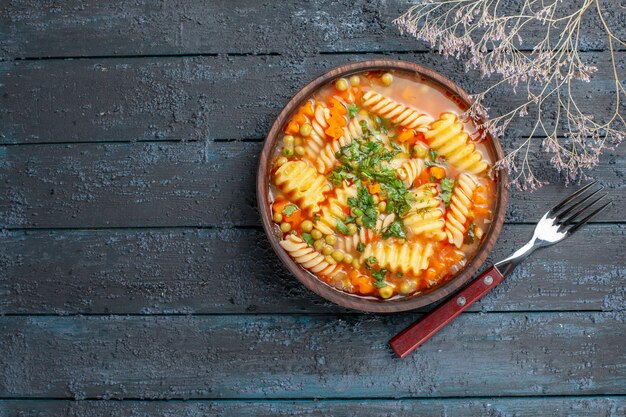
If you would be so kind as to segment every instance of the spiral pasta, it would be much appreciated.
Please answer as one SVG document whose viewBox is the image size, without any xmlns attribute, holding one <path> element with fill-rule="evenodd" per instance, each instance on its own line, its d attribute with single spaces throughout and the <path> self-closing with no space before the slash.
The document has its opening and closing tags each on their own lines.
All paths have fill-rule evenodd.
<svg viewBox="0 0 626 417">
<path fill-rule="evenodd" d="M 438 241 L 446 239 L 446 235 L 443 230 L 445 222 L 443 218 L 443 212 L 440 207 L 441 201 L 437 196 L 437 189 L 434 183 L 429 183 L 421 186 L 413 192 L 415 199 L 408 214 L 404 218 L 404 224 L 407 231 L 413 235 L 422 235 L 433 238 Z"/>
<path fill-rule="evenodd" d="M 316 104 L 314 114 L 311 123 L 312 128 L 311 133 L 305 143 L 305 154 L 311 162 L 315 162 L 317 160 L 318 156 L 326 144 L 326 134 L 324 131 L 328 126 L 328 120 L 330 117 L 330 111 L 324 104 Z"/>
<path fill-rule="evenodd" d="M 410 107 L 401 104 L 374 91 L 370 90 L 365 93 L 362 98 L 363 105 L 380 116 L 409 129 L 415 129 L 419 131 L 425 131 L 427 125 L 433 121 L 432 117 L 422 113 Z"/>
<path fill-rule="evenodd" d="M 301 265 L 306 269 L 316 274 L 331 277 L 335 276 L 342 271 L 342 267 L 336 264 L 329 263 L 324 256 L 306 243 L 302 238 L 292 234 L 283 239 L 279 243 L 297 263 Z"/>
<path fill-rule="evenodd" d="M 446 158 L 447 163 L 455 167 L 460 170 L 464 170 L 474 174 L 480 174 L 488 168 L 488 163 L 484 161 L 481 153 L 477 151 L 475 144 L 469 140 L 469 136 L 464 130 L 463 124 L 459 121 L 456 115 L 452 113 L 443 113 L 438 120 L 432 123 L 430 130 L 424 133 L 425 138 L 429 141 L 431 148 L 435 149 L 442 156 Z"/>
<path fill-rule="evenodd" d="M 411 158 L 402 164 L 397 171 L 397 175 L 399 179 L 403 181 L 406 188 L 411 188 L 416 178 L 419 177 L 424 169 L 425 165 L 423 159 Z"/>
<path fill-rule="evenodd" d="M 275 183 L 278 188 L 300 206 L 304 210 L 310 213 L 320 211 L 319 203 L 325 199 L 324 192 L 329 191 L 330 187 L 324 176 L 318 174 L 314 168 L 310 166 L 307 162 L 301 160 L 299 161 L 290 161 L 281 166 L 275 173 Z"/>
<path fill-rule="evenodd" d="M 357 190 L 356 186 L 347 187 L 343 186 L 335 189 L 336 191 L 336 196 L 328 198 L 327 203 L 322 209 L 320 219 L 315 222 L 315 227 L 326 235 L 333 234 L 336 228 L 337 218 L 343 219 L 346 215 L 345 210 L 347 206 L 347 201 L 349 197 L 355 197 L 357 194 Z"/>
<path fill-rule="evenodd" d="M 445 230 L 449 242 L 460 248 L 463 243 L 465 234 L 467 230 L 466 227 L 472 202 L 472 197 L 477 185 L 476 181 L 468 174 L 462 172 L 459 176 L 452 195 L 449 210 L 446 217 Z"/>
<path fill-rule="evenodd" d="M 319 153 L 316 160 L 316 165 L 318 172 L 326 174 L 333 168 L 337 161 L 336 153 L 340 151 L 341 147 L 348 145 L 356 138 L 361 137 L 364 133 L 360 122 L 364 121 L 369 124 L 367 119 L 363 117 L 358 116 L 353 118 L 347 126 L 343 128 L 344 133 L 338 140 L 327 143 Z"/>
<path fill-rule="evenodd" d="M 409 273 L 418 274 L 419 272 L 428 268 L 430 258 L 434 252 L 432 243 L 423 244 L 418 242 L 410 243 L 389 243 L 380 241 L 367 245 L 361 256 L 361 263 L 365 262 L 369 257 L 374 257 L 378 265 L 395 273 L 400 272 L 405 274 Z"/>
<path fill-rule="evenodd" d="M 357 247 L 359 243 L 366 244 L 380 238 L 381 232 L 391 224 L 395 219 L 395 214 L 391 213 L 392 214 L 380 214 L 377 220 L 375 227 L 372 229 L 368 229 L 365 227 L 361 227 L 358 233 L 351 235 L 338 236 L 335 248 L 340 249 L 347 253 L 353 252 L 357 251 Z"/>
</svg>

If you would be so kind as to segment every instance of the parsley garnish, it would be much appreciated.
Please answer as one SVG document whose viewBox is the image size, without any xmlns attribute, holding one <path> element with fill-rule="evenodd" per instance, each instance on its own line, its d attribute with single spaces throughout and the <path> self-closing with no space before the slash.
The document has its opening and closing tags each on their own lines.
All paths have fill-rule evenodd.
<svg viewBox="0 0 626 417">
<path fill-rule="evenodd" d="M 384 269 L 380 269 L 380 271 L 372 271 L 372 276 L 373 276 L 375 280 L 374 285 L 376 288 L 381 288 L 387 286 L 387 283 L 385 282 L 385 278 L 387 271 L 387 270 L 383 268 Z"/>
<path fill-rule="evenodd" d="M 350 233 L 350 231 L 346 224 L 339 218 L 337 216 L 336 220 L 336 224 L 337 230 L 341 233 L 345 235 L 349 235 Z"/>
<path fill-rule="evenodd" d="M 432 149 L 430 150 L 429 151 L 429 156 L 431 161 L 434 162 L 436 161 L 437 157 L 437 151 Z"/>
<path fill-rule="evenodd" d="M 347 201 L 349 206 L 353 208 L 355 212 L 355 214 L 361 212 L 363 224 L 367 229 L 374 229 L 378 215 L 378 212 L 374 203 L 373 197 L 365 186 L 359 185 L 358 189 L 357 198 L 349 197 Z"/>
<path fill-rule="evenodd" d="M 450 205 L 450 200 L 452 195 L 452 191 L 454 186 L 454 180 L 452 180 L 448 178 L 443 178 L 440 182 L 441 187 L 442 191 L 440 195 L 441 198 L 445 205 L 448 206 Z"/>
<path fill-rule="evenodd" d="M 291 216 L 292 215 L 298 210 L 298 206 L 294 204 L 289 204 L 282 210 L 282 214 L 283 214 L 287 217 Z"/>
<path fill-rule="evenodd" d="M 313 238 L 312 238 L 311 234 L 307 233 L 302 233 L 302 239 L 309 245 L 313 246 L 314 242 Z"/>
<path fill-rule="evenodd" d="M 430 161 L 425 161 L 425 166 L 428 167 L 437 166 L 437 163 Z"/>
<path fill-rule="evenodd" d="M 390 128 L 391 128 L 391 124 L 389 120 L 379 116 L 375 116 L 375 120 L 376 124 L 381 131 L 386 134 L 388 133 Z"/>
<path fill-rule="evenodd" d="M 365 261 L 367 265 L 371 266 L 377 264 L 378 262 L 377 258 L 373 256 L 369 256 Z"/>
<path fill-rule="evenodd" d="M 365 244 L 364 244 L 361 242 L 360 241 L 357 245 L 357 251 L 359 252 L 363 252 L 365 249 Z"/>
<path fill-rule="evenodd" d="M 381 195 L 387 199 L 387 211 L 395 214 L 399 217 L 407 213 L 415 197 L 396 176 L 395 170 L 387 163 L 401 151 L 400 146 L 390 150 L 379 140 L 369 128 L 364 119 L 361 123 L 363 136 L 354 140 L 349 144 L 341 148 L 337 154 L 338 160 L 344 165 L 337 171 L 337 176 L 344 178 L 349 175 L 356 179 L 381 184 Z M 358 196 L 347 201 L 352 208 L 358 208 L 364 212 L 363 223 L 366 228 L 371 229 L 375 227 L 378 212 L 373 203 L 372 197 L 366 187 L 359 184 Z M 379 118 L 375 121 L 380 127 L 389 126 L 389 121 Z"/>
<path fill-rule="evenodd" d="M 383 231 L 383 239 L 388 239 L 389 237 L 404 238 L 406 239 L 406 235 L 402 222 L 399 220 L 395 220 L 387 229 Z"/>
<path fill-rule="evenodd" d="M 359 112 L 359 108 L 356 104 L 352 103 L 353 104 L 349 104 L 347 107 L 348 114 L 350 118 L 354 118 L 357 114 Z"/>
</svg>

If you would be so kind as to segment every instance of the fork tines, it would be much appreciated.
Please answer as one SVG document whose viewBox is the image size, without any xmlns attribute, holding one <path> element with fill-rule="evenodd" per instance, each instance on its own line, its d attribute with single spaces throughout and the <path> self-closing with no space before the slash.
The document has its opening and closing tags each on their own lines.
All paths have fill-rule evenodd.
<svg viewBox="0 0 626 417">
<path fill-rule="evenodd" d="M 591 199 L 605 188 L 601 185 L 594 187 L 598 181 L 594 181 L 563 200 L 549 211 L 549 214 L 554 216 L 561 229 L 571 225 L 574 225 L 566 231 L 572 233 L 611 204 L 613 201 L 608 201 L 594 210 L 590 212 L 590 209 L 606 197 L 609 193 L 605 193 L 594 199 Z M 577 221 L 574 220 L 584 214 L 586 214 L 585 217 Z M 580 208 L 584 203 L 588 203 Z"/>
</svg>

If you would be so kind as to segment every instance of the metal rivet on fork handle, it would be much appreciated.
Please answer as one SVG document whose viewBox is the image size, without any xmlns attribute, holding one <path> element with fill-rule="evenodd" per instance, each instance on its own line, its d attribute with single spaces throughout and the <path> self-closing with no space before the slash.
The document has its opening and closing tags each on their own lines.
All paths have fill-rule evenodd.
<svg viewBox="0 0 626 417">
<path fill-rule="evenodd" d="M 487 275 L 484 279 L 484 283 L 487 285 L 491 285 L 493 282 L 493 278 L 489 275 Z"/>
<path fill-rule="evenodd" d="M 459 297 L 457 300 L 457 304 L 460 306 L 464 306 L 466 304 L 466 300 L 465 297 Z"/>
</svg>

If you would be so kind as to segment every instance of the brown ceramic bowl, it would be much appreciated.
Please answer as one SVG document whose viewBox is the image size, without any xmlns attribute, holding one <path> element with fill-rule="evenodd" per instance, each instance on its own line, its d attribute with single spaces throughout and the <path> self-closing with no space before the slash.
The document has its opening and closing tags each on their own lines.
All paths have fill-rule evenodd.
<svg viewBox="0 0 626 417">
<path fill-rule="evenodd" d="M 394 299 L 385 300 L 350 294 L 331 287 L 297 264 L 282 248 L 273 234 L 273 224 L 268 196 L 270 164 L 276 142 L 284 125 L 293 112 L 297 108 L 318 89 L 337 78 L 370 70 L 399 70 L 413 73 L 440 89 L 462 109 L 468 108 L 471 100 L 467 93 L 453 82 L 436 72 L 413 63 L 393 60 L 370 60 L 337 67 L 325 73 L 312 81 L 301 90 L 290 100 L 274 122 L 266 138 L 261 155 L 257 178 L 257 196 L 259 211 L 264 229 L 274 250 L 280 259 L 302 284 L 315 293 L 328 300 L 345 307 L 361 311 L 391 313 L 416 309 L 438 301 L 462 287 L 482 265 L 495 244 L 502 227 L 506 211 L 507 195 L 507 177 L 504 171 L 497 171 L 497 199 L 493 221 L 479 249 L 465 267 L 441 286 L 410 296 Z M 487 139 L 487 148 L 494 160 L 499 160 L 504 156 L 502 148 L 496 137 Z"/>
</svg>

